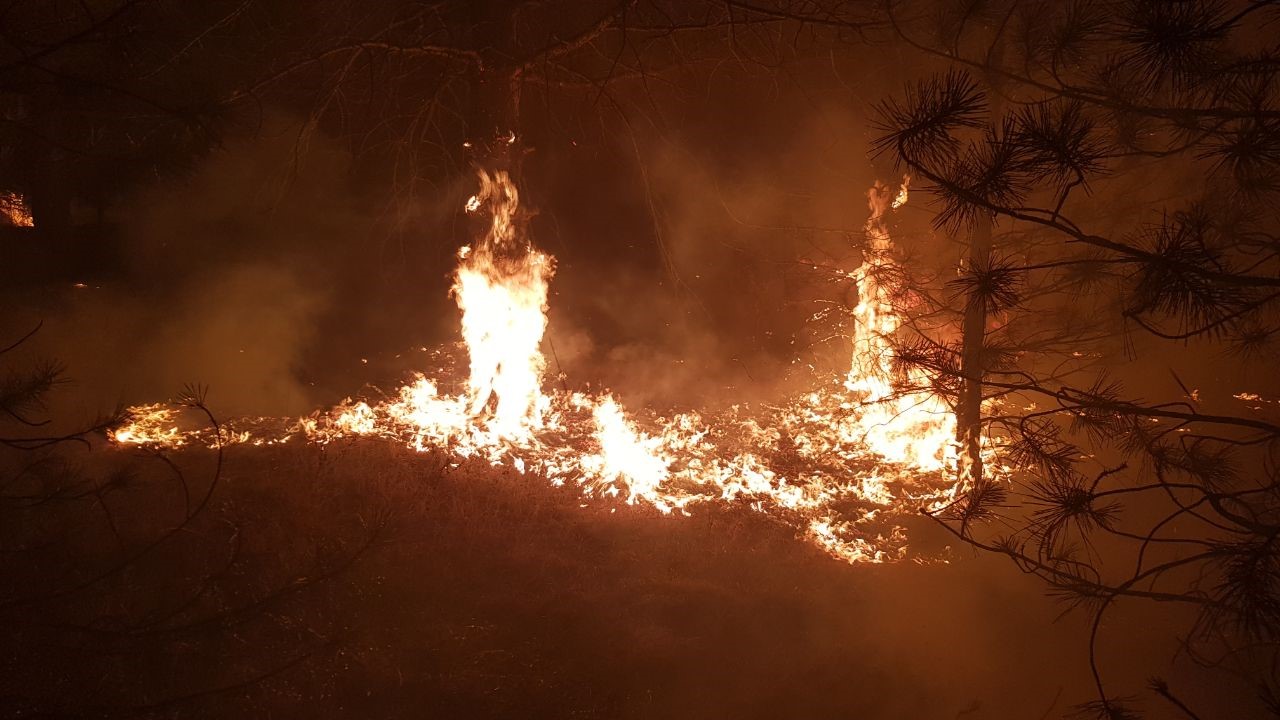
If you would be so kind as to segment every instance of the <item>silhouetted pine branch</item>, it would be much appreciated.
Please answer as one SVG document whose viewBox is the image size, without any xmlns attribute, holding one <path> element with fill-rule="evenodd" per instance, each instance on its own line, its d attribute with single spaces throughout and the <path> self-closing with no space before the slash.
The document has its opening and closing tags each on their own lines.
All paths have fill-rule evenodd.
<svg viewBox="0 0 1280 720">
<path fill-rule="evenodd" d="M 954 160 L 961 145 L 952 133 L 963 128 L 982 128 L 985 123 L 986 99 L 976 83 L 967 73 L 954 71 L 908 85 L 902 98 L 889 98 L 876 106 L 878 119 L 874 127 L 882 134 L 872 143 L 875 154 L 891 152 L 898 161 L 918 162 L 934 166 Z"/>
</svg>

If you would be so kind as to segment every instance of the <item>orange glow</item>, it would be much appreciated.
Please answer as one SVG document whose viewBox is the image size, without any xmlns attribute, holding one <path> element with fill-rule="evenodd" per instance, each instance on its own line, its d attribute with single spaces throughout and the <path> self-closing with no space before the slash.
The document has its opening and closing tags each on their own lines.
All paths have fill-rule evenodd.
<svg viewBox="0 0 1280 720">
<path fill-rule="evenodd" d="M 848 394 L 842 408 L 850 401 L 854 403 L 845 421 L 832 419 L 841 432 L 853 434 L 845 440 L 864 442 L 872 452 L 889 461 L 925 471 L 941 470 L 954 463 L 955 416 L 942 400 L 924 390 L 930 387 L 930 378 L 918 369 L 911 372 L 904 387 L 896 387 L 890 381 L 893 354 L 888 339 L 899 329 L 900 319 L 889 302 L 889 290 L 881 286 L 878 279 L 895 264 L 889 254 L 892 245 L 883 217 L 891 205 L 889 190 L 878 184 L 868 192 L 870 216 L 865 227 L 868 246 L 863 263 L 855 273 L 859 290 L 859 302 L 854 311 L 855 329 L 850 370 L 844 384 Z M 907 199 L 907 183 L 905 179 L 892 202 L 892 207 L 899 207 Z"/>
<path fill-rule="evenodd" d="M 176 409 L 164 404 L 151 404 L 128 408 L 127 415 L 127 422 L 109 432 L 109 436 L 112 441 L 122 444 L 173 447 L 182 447 L 190 438 L 190 434 L 179 428 Z"/>
<path fill-rule="evenodd" d="M 735 407 L 711 417 L 688 411 L 671 417 L 629 412 L 612 395 L 546 390 L 541 386 L 545 363 L 540 347 L 547 324 L 548 288 L 555 263 L 519 235 L 519 193 L 505 172 L 479 174 L 480 190 L 465 203 L 467 213 L 488 212 L 489 224 L 476 246 L 460 248 L 452 293 L 461 312 L 461 334 L 470 358 L 465 393 L 442 394 L 439 381 L 419 374 L 390 399 L 376 404 L 356 399 L 269 431 L 231 427 L 224 432 L 222 443 L 274 444 L 298 435 L 318 444 L 355 436 L 391 439 L 417 451 L 441 450 L 460 461 L 474 459 L 546 477 L 553 485 L 578 487 L 586 497 L 652 507 L 664 514 L 687 514 L 708 503 L 737 503 L 775 516 L 817 547 L 847 562 L 886 562 L 906 557 L 908 537 L 892 518 L 915 513 L 918 507 L 946 502 L 956 491 L 955 419 L 943 401 L 928 392 L 929 378 L 918 372 L 909 376 L 905 387 L 891 382 L 892 348 L 888 340 L 901 324 L 881 279 L 893 265 L 885 214 L 908 200 L 906 180 L 894 193 L 878 184 L 870 190 L 864 261 L 852 275 L 859 289 L 849 371 L 838 381 L 824 384 L 777 407 Z M 185 444 L 212 444 L 206 433 L 180 430 L 164 405 L 135 408 L 132 421 L 113 432 L 112 439 L 121 444 L 179 447 Z"/>
<path fill-rule="evenodd" d="M 25 198 L 21 193 L 7 192 L 0 192 L 0 216 L 10 225 L 16 227 L 34 227 L 34 219 Z"/>
</svg>

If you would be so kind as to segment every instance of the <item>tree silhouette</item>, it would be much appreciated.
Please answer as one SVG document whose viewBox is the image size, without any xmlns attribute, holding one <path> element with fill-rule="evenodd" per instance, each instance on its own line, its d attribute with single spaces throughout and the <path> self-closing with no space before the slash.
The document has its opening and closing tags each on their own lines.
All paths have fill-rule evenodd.
<svg viewBox="0 0 1280 720">
<path fill-rule="evenodd" d="M 138 0 L 96 0 L 76 3 L 7 3 L 0 15 L 0 127 L 0 192 L 21 194 L 29 203 L 36 230 L 58 240 L 71 229 L 75 206 L 98 211 L 99 220 L 112 199 L 140 183 L 180 172 L 219 140 L 225 119 L 218 101 L 236 74 L 213 59 L 235 42 L 219 32 L 247 3 L 222 2 L 163 6 Z"/>
<path fill-rule="evenodd" d="M 1276 45 L 1260 35 L 1280 20 L 1274 3 L 1135 2 L 967 2 L 933 15 L 906 16 L 907 5 L 886 6 L 899 38 L 939 62 L 940 70 L 880 104 L 876 152 L 891 155 L 927 186 L 937 203 L 934 225 L 954 237 L 979 238 L 994 225 L 988 261 L 967 263 L 952 285 L 952 303 L 989 310 L 999 322 L 957 322 L 962 340 L 900 337 L 899 361 L 940 375 L 939 386 L 956 398 L 962 384 L 978 379 L 984 392 L 984 432 L 1002 447 L 1007 477 L 973 476 L 958 501 L 927 513 L 958 539 L 974 547 L 1006 556 L 1091 616 L 1090 656 L 1099 698 L 1079 708 L 1084 717 L 1137 717 L 1136 711 L 1107 687 L 1095 644 L 1104 616 L 1119 601 L 1130 598 L 1186 605 L 1196 611 L 1182 648 L 1200 663 L 1250 677 L 1262 703 L 1279 713 L 1274 672 L 1280 628 L 1280 484 L 1275 463 L 1280 437 L 1273 401 L 1241 388 L 1214 388 L 1220 398 L 1203 398 L 1173 371 L 1168 399 L 1141 399 L 1127 381 L 1168 393 L 1147 377 L 1120 379 L 1107 366 L 1139 354 L 1148 373 L 1166 361 L 1158 353 L 1225 350 L 1231 363 L 1269 356 L 1280 327 L 1280 223 L 1274 178 L 1280 167 L 1280 114 Z M 975 378 L 961 356 L 976 332 L 987 359 Z M 1162 680 L 1151 689 L 1186 717 L 1197 717 Z M 1176 188 L 1178 197 L 1144 201 L 1143 182 Z M 1070 308 L 1088 306 L 1090 331 Z"/>
</svg>

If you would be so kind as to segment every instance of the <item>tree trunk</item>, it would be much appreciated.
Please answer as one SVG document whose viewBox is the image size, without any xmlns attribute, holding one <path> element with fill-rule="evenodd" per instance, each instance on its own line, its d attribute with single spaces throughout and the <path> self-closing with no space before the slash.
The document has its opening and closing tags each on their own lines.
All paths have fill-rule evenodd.
<svg viewBox="0 0 1280 720">
<path fill-rule="evenodd" d="M 961 447 L 960 465 L 961 477 L 968 476 L 973 484 L 981 481 L 983 474 L 981 447 L 983 424 L 982 413 L 985 343 L 988 308 L 981 288 L 974 286 L 966 302 L 962 330 L 961 373 L 962 383 L 957 410 L 957 440 Z M 990 266 L 993 250 L 993 219 L 981 212 L 971 227 L 967 270 L 985 272 Z M 1002 109 L 999 94 L 992 94 L 992 101 L 988 109 L 990 120 L 994 123 L 1000 119 Z M 988 86 L 995 88 L 993 78 L 988 76 Z M 992 57 L 996 57 L 1001 53 L 995 52 Z"/>
<path fill-rule="evenodd" d="M 981 450 L 985 333 L 987 318 L 986 298 L 975 292 L 967 299 L 963 321 L 963 336 L 961 358 L 962 385 L 957 408 L 957 439 L 961 447 L 961 473 L 974 482 L 981 480 L 983 473 Z M 992 250 L 992 220 L 983 216 L 975 224 L 971 232 L 967 264 L 970 269 L 984 269 L 989 266 Z"/>
</svg>

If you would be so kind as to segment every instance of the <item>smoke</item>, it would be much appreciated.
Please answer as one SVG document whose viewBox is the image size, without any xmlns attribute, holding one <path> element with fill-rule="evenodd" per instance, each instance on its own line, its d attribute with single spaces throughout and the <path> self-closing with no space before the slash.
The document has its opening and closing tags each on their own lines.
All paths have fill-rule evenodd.
<svg viewBox="0 0 1280 720">
<path fill-rule="evenodd" d="M 866 151 L 866 111 L 832 101 L 825 106 L 792 108 L 790 115 L 745 119 L 772 129 L 740 128 L 743 132 L 642 136 L 631 176 L 619 178 L 606 190 L 585 186 L 566 169 L 553 166 L 538 183 L 546 194 L 574 197 L 572 206 L 540 208 L 555 221 L 535 226 L 535 241 L 546 247 L 548 238 L 575 238 L 559 255 L 549 335 L 559 366 L 572 383 L 588 379 L 608 385 L 633 406 L 700 406 L 769 400 L 812 387 L 814 369 L 821 374 L 848 371 L 850 344 L 847 323 L 858 297 L 850 274 L 861 263 L 868 188 L 878 181 L 896 184 L 902 177 L 891 167 L 876 167 Z M 891 220 L 893 234 L 905 252 L 938 259 L 944 256 L 919 212 L 909 206 Z M 633 204 L 624 212 L 600 194 L 631 192 Z M 606 174 L 586 166 L 591 179 Z"/>
<path fill-rule="evenodd" d="M 130 199 L 108 225 L 91 231 L 89 242 L 116 245 L 112 263 L 80 268 L 72 276 L 43 277 L 44 267 L 65 268 L 61 255 L 78 252 L 76 247 L 50 247 L 46 266 L 34 266 L 23 279 L 29 284 L 6 294 L 15 311 L 6 325 L 10 335 L 41 320 L 44 328 L 22 349 L 26 362 L 38 356 L 54 358 L 65 366 L 73 391 L 58 394 L 70 414 L 90 415 L 113 407 L 172 398 L 189 382 L 209 386 L 211 404 L 223 414 L 286 414 L 308 411 L 318 399 L 307 376 L 316 366 L 314 353 L 332 352 L 317 332 L 324 317 L 341 301 L 333 281 L 343 256 L 369 234 L 370 221 L 345 188 L 348 158 L 342 151 L 316 138 L 303 152 L 279 121 L 256 139 L 236 142 L 212 153 L 187 177 L 153 184 Z"/>
<path fill-rule="evenodd" d="M 815 105 L 807 89 L 791 87 L 773 112 L 761 112 L 753 95 L 707 96 L 679 132 L 613 129 L 601 152 L 589 156 L 552 134 L 530 129 L 536 151 L 520 189 L 524 206 L 539 213 L 532 226 L 534 244 L 557 257 L 547 341 L 548 384 L 609 386 L 632 406 L 689 407 L 771 399 L 803 387 L 812 367 L 839 372 L 849 359 L 838 316 L 856 299 L 839 273 L 857 267 L 866 211 L 864 192 L 876 179 L 895 181 L 892 169 L 875 168 L 866 154 L 866 107 L 832 96 Z M 232 141 L 203 159 L 187 177 L 156 182 L 118 209 L 117 264 L 66 281 L 52 297 L 16 299 L 28 319 L 45 318 L 40 352 L 63 359 L 77 383 L 77 400 L 92 410 L 171 397 L 188 381 L 210 385 L 210 401 L 224 413 L 293 414 L 324 406 L 371 383 L 390 387 L 419 366 L 420 348 L 457 340 L 458 313 L 447 293 L 454 248 L 473 240 L 458 211 L 475 183 L 465 172 L 451 187 L 418 190 L 408 197 L 358 164 L 346 147 L 292 118 L 276 116 L 251 138 Z M 738 79 L 769 93 L 773 79 Z M 729 117 L 739 123 L 738 132 L 723 132 Z M 88 288 L 64 289 L 83 280 Z"/>
<path fill-rule="evenodd" d="M 170 398 L 187 382 L 207 383 L 214 408 L 225 414 L 302 414 L 373 382 L 392 382 L 419 357 L 401 351 L 453 339 L 458 314 L 445 294 L 453 247 L 469 238 L 452 235 L 447 222 L 460 205 L 461 187 L 409 201 L 421 214 L 391 243 L 380 203 L 353 184 L 349 153 L 317 134 L 301 147 L 291 124 L 279 120 L 255 139 L 233 143 L 209 156 L 189 177 L 148 188 L 121 211 L 120 263 L 91 278 L 62 278 L 42 292 L 7 291 L 9 337 L 41 318 L 45 326 L 15 365 L 41 355 L 61 359 L 76 385 L 59 395 L 62 416 L 81 417 L 112 407 Z M 643 172 L 602 173 L 600 163 L 541 155 L 542 167 L 522 192 L 544 215 L 535 224 L 535 243 L 558 257 L 547 346 L 547 385 L 604 384 L 618 392 L 629 407 L 692 408 L 767 399 L 800 387 L 810 372 L 847 368 L 848 342 L 839 332 L 839 314 L 850 306 L 848 283 L 837 276 L 859 264 L 866 190 L 873 182 L 898 180 L 892 168 L 878 167 L 866 156 L 867 120 L 859 107 L 836 102 L 820 107 L 782 101 L 784 111 L 744 118 L 742 132 L 693 127 L 679 137 L 656 135 L 641 138 Z M 850 624 L 867 633 L 868 652 L 930 697 L 973 699 L 975 705 L 931 707 L 937 717 L 1039 717 L 1064 685 L 1063 705 L 1089 695 L 1079 624 L 1072 619 L 1043 632 L 1044 647 L 1034 647 L 1022 630 L 1043 627 L 1054 612 L 1007 567 L 974 569 L 971 563 L 941 581 L 920 582 L 909 567 L 867 577 L 886 585 L 860 599 L 855 619 L 842 603 L 819 621 Z M 917 195 L 895 221 L 894 240 L 904 252 L 946 267 L 959 251 L 931 232 Z M 1133 644 L 1117 686 L 1136 687 L 1171 654 L 1117 621 L 1112 642 Z M 1143 190 L 1145 199 L 1165 198 L 1176 189 L 1136 178 L 1115 192 Z M 1208 373 L 1216 367 L 1200 353 L 1179 357 Z M 902 718 L 901 709 L 885 705 L 877 716 Z M 735 113 L 731 104 L 716 111 L 721 121 Z"/>
<path fill-rule="evenodd" d="M 307 390 L 294 374 L 322 297 L 286 268 L 264 264 L 237 264 L 198 275 L 193 284 L 165 294 L 139 298 L 99 284 L 66 292 L 54 308 L 25 309 L 24 315 L 33 320 L 39 315 L 45 323 L 13 365 L 38 357 L 54 359 L 65 366 L 70 388 L 53 396 L 61 410 L 54 415 L 83 419 L 118 406 L 173 398 L 188 382 L 208 386 L 220 413 L 257 414 L 300 410 L 310 405 Z"/>
</svg>

